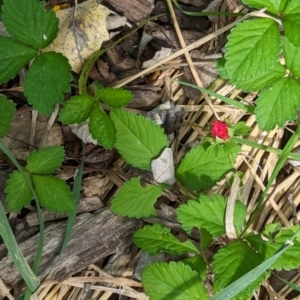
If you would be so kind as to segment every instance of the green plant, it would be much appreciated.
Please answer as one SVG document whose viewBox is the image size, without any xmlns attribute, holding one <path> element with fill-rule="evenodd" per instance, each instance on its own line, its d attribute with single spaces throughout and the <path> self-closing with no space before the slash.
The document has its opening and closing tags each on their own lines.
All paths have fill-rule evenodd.
<svg viewBox="0 0 300 300">
<path fill-rule="evenodd" d="M 7 81 L 16 76 L 19 71 L 30 62 L 30 67 L 25 76 L 24 83 L 24 93 L 29 103 L 42 114 L 49 115 L 54 109 L 56 104 L 62 103 L 64 98 L 64 93 L 70 92 L 70 82 L 72 79 L 71 68 L 67 59 L 61 54 L 53 52 L 44 52 L 41 50 L 53 42 L 58 32 L 58 20 L 55 15 L 55 11 L 47 11 L 44 9 L 45 1 L 27 0 L 22 1 L 14 0 L 4 0 L 2 18 L 4 26 L 11 37 L 8 37 L 0 35 L 0 84 Z"/>
<path fill-rule="evenodd" d="M 277 230 L 276 235 L 271 233 L 275 226 L 267 226 L 262 236 L 251 232 L 245 232 L 245 220 L 247 209 L 241 202 L 237 200 L 234 207 L 233 223 L 237 238 L 218 250 L 211 265 L 205 257 L 204 252 L 213 241 L 226 233 L 225 224 L 225 213 L 227 205 L 227 199 L 217 194 L 211 197 L 202 193 L 198 198 L 190 200 L 176 209 L 177 218 L 187 235 L 191 234 L 192 228 L 197 228 L 201 236 L 201 241 L 197 244 L 188 239 L 183 242 L 175 237 L 168 228 L 159 224 L 147 225 L 134 234 L 133 241 L 138 247 L 152 255 L 157 255 L 162 251 L 177 257 L 176 261 L 168 263 L 164 262 L 154 262 L 145 268 L 142 275 L 142 282 L 145 288 L 146 294 L 155 300 L 164 299 L 208 299 L 208 293 L 203 283 L 206 277 L 207 267 L 215 276 L 213 288 L 216 295 L 211 299 L 248 299 L 252 294 L 270 275 L 270 270 L 291 269 L 300 267 L 299 254 L 300 238 L 298 237 L 300 230 L 299 225 L 284 229 Z M 176 174 L 180 187 L 200 191 L 212 186 L 230 171 L 240 148 L 234 141 L 235 135 L 248 134 L 249 128 L 242 122 L 232 127 L 224 122 L 217 121 L 213 124 L 211 133 L 214 138 L 208 136 L 203 143 L 190 151 L 182 160 L 177 169 Z M 156 158 L 167 145 L 167 140 L 160 127 L 147 119 L 121 110 L 112 111 L 111 117 L 116 127 L 116 147 L 127 162 L 141 168 L 150 169 L 151 157 Z M 111 211 L 126 217 L 143 218 L 151 217 L 157 215 L 154 206 L 157 199 L 162 193 L 164 188 L 168 188 L 167 184 L 149 184 L 145 186 L 140 183 L 140 179 L 136 177 L 124 184 L 114 198 L 111 205 Z M 153 139 L 158 150 L 149 153 L 149 148 L 154 147 Z M 290 247 L 289 240 L 294 240 L 294 246 Z M 230 291 L 229 297 L 223 290 Z M 221 138 L 226 136 L 226 142 Z M 250 276 L 251 272 L 256 275 Z"/>
<path fill-rule="evenodd" d="M 239 88 L 245 91 L 260 91 L 256 103 L 255 114 L 260 128 L 267 131 L 273 129 L 277 125 L 282 127 L 289 121 L 294 121 L 297 117 L 297 111 L 300 107 L 300 94 L 299 69 L 300 40 L 298 32 L 298 28 L 300 17 L 300 3 L 296 0 L 282 0 L 274 1 L 264 0 L 260 1 L 252 0 L 243 0 L 244 4 L 252 8 L 266 8 L 266 13 L 250 20 L 246 20 L 236 25 L 229 35 L 226 45 L 226 52 L 224 58 L 219 61 L 219 67 L 221 75 Z"/>
<path fill-rule="evenodd" d="M 115 135 L 115 128 L 109 116 L 100 105 L 99 100 L 113 108 L 118 108 L 124 106 L 130 102 L 133 96 L 129 91 L 120 89 L 98 87 L 97 87 L 95 82 L 92 86 L 95 90 L 95 95 L 92 97 L 86 93 L 73 97 L 64 103 L 64 107 L 60 110 L 59 120 L 65 124 L 73 124 L 85 122 L 89 117 L 89 131 L 94 139 L 96 139 L 98 143 L 108 149 L 113 149 L 116 140 Z"/>
</svg>

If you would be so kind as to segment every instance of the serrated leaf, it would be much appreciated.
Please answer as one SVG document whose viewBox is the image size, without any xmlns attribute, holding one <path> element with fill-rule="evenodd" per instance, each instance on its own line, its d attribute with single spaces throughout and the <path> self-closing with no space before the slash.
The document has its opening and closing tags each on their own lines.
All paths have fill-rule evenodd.
<svg viewBox="0 0 300 300">
<path fill-rule="evenodd" d="M 285 61 L 286 67 L 290 70 L 292 74 L 298 77 L 300 77 L 300 63 L 299 59 L 300 55 L 300 47 L 296 47 L 293 43 L 291 43 L 287 37 L 283 36 L 282 39 L 282 43 Z M 300 13 L 299 16 L 300 18 Z"/>
<path fill-rule="evenodd" d="M 41 205 L 45 208 L 53 212 L 64 213 L 69 213 L 74 211 L 75 207 L 71 192 L 68 186 L 65 182 L 58 178 L 52 176 L 38 175 L 33 175 L 32 177 L 35 191 Z"/>
<path fill-rule="evenodd" d="M 58 53 L 52 52 L 40 54 L 35 60 L 26 74 L 24 82 L 24 94 L 28 99 L 28 103 L 32 105 L 34 109 L 39 111 L 40 114 L 49 115 L 53 112 L 56 104 L 62 103 L 64 98 L 64 93 L 69 92 L 70 90 L 70 81 L 72 80 L 71 69 L 67 59 Z"/>
<path fill-rule="evenodd" d="M 254 78 L 258 78 L 271 69 L 278 60 L 280 49 L 280 34 L 278 24 L 273 19 L 259 18 L 260 19 L 247 20 L 238 24 L 232 30 L 228 37 L 228 41 L 226 45 L 227 51 L 225 55 L 226 63 L 226 68 L 228 76 L 232 82 L 244 80 L 249 80 Z"/>
<path fill-rule="evenodd" d="M 3 7 L 3 23 L 10 35 L 25 44 L 37 49 L 42 49 L 51 43 L 57 35 L 58 29 L 58 21 L 53 10 L 46 11 L 44 8 L 46 2 L 42 1 L 40 2 L 36 0 L 5 0 Z"/>
<path fill-rule="evenodd" d="M 194 227 L 206 229 L 215 238 L 224 234 L 225 234 L 225 218 L 226 200 L 220 195 L 215 195 L 212 199 L 208 196 L 204 194 L 200 196 L 199 201 L 195 200 L 190 200 L 185 204 L 181 205 L 176 211 L 178 221 L 182 224 L 182 228 L 189 233 L 191 233 L 191 231 Z M 240 230 L 242 225 L 240 220 L 245 218 L 246 210 L 242 211 L 238 206 L 243 205 L 237 201 L 235 205 L 234 218 L 234 224 L 238 231 Z"/>
<path fill-rule="evenodd" d="M 234 134 L 237 135 L 247 135 L 251 132 L 252 128 L 251 127 L 246 125 L 246 122 L 242 121 L 241 121 L 237 123 L 233 126 Z"/>
<path fill-rule="evenodd" d="M 175 255 L 180 255 L 186 253 L 199 253 L 197 247 L 189 240 L 182 242 L 175 238 L 171 232 L 169 228 L 166 227 L 159 224 L 154 224 L 152 225 L 147 225 L 137 231 L 133 236 L 133 242 L 140 248 L 144 251 L 148 252 L 152 255 L 158 254 L 161 251 Z"/>
<path fill-rule="evenodd" d="M 113 109 L 111 113 L 111 118 L 115 125 L 117 133 L 116 136 L 116 147 L 121 156 L 126 160 L 126 162 L 136 167 L 143 169 L 151 169 L 151 160 L 157 156 L 162 151 L 164 147 L 168 146 L 168 140 L 162 128 L 157 125 L 157 124 L 142 116 L 127 112 L 120 109 Z"/>
<path fill-rule="evenodd" d="M 197 256 L 199 255 L 193 257 L 189 257 L 181 260 L 180 261 L 189 266 L 195 271 L 197 272 L 203 281 L 206 279 L 206 272 L 207 274 L 206 266 L 205 262 L 202 256 Z"/>
<path fill-rule="evenodd" d="M 53 146 L 45 148 L 41 148 L 32 152 L 27 158 L 27 164 L 25 168 L 29 173 L 42 174 L 50 174 L 57 170 L 61 165 L 63 161 L 64 157 L 64 151 L 63 147 L 57 146 Z"/>
<path fill-rule="evenodd" d="M 92 111 L 94 106 L 95 100 L 87 94 L 82 94 L 80 95 L 71 97 L 69 100 L 64 103 L 64 107 L 60 110 L 59 116 L 59 120 L 64 124 L 78 124 L 83 122 L 87 120 L 89 117 Z"/>
<path fill-rule="evenodd" d="M 89 125 L 89 130 L 93 138 L 97 140 L 97 142 L 105 148 L 110 149 L 114 148 L 116 139 L 116 132 L 114 124 L 111 119 L 99 104 L 93 109 L 93 110 L 91 114 Z"/>
<path fill-rule="evenodd" d="M 14 172 L 10 174 L 9 178 L 7 181 L 7 185 L 4 191 L 7 194 L 6 199 L 8 206 L 9 210 L 12 211 L 17 211 L 21 209 L 25 206 L 29 204 L 32 198 L 32 193 L 29 187 L 28 186 L 26 181 L 22 174 L 18 171 L 14 171 Z M 31 182 L 31 178 L 29 174 L 26 172 L 24 172 L 30 182 Z"/>
<path fill-rule="evenodd" d="M 178 179 L 190 189 L 199 191 L 207 188 L 213 186 L 216 182 L 220 180 L 231 170 L 237 155 L 241 148 L 236 144 L 229 142 L 222 144 L 217 144 L 208 146 L 201 144 L 188 152 L 182 160 L 176 172 Z"/>
<path fill-rule="evenodd" d="M 33 58 L 37 55 L 37 51 L 18 42 L 14 40 L 9 37 L 5 37 L 0 34 L 0 83 L 3 83 L 16 76 L 16 75 L 21 69 L 23 67 Z"/>
<path fill-rule="evenodd" d="M 273 256 L 282 246 L 288 240 L 292 237 L 297 229 L 299 229 L 299 226 L 295 226 L 288 229 L 283 229 L 275 236 L 274 241 L 269 240 L 269 241 L 264 240 L 260 235 L 252 233 L 246 237 L 251 244 L 265 260 Z M 300 262 L 299 258 L 300 256 L 300 242 L 297 238 L 293 242 L 293 246 L 287 249 L 276 261 L 271 267 L 271 269 L 275 269 L 279 271 L 283 269 L 288 270 L 296 269 L 300 266 Z"/>
<path fill-rule="evenodd" d="M 254 8 L 259 8 L 257 9 L 266 8 L 268 9 L 266 10 L 276 15 L 284 10 L 289 0 L 242 0 L 243 3 L 248 6 Z"/>
<path fill-rule="evenodd" d="M 14 114 L 16 105 L 13 101 L 9 100 L 4 96 L 0 95 L 0 138 L 3 138 L 9 130 L 14 119 Z"/>
<path fill-rule="evenodd" d="M 285 67 L 283 66 L 278 62 L 276 62 L 273 67 L 262 74 L 259 77 L 246 80 L 241 80 L 235 79 L 234 82 L 237 88 L 242 89 L 242 90 L 247 92 L 254 91 L 258 91 L 263 89 L 271 85 L 271 84 L 275 84 L 277 80 L 281 78 L 285 75 L 286 71 Z"/>
<path fill-rule="evenodd" d="M 262 257 L 249 247 L 247 243 L 239 240 L 237 240 L 220 249 L 213 257 L 212 270 L 215 276 L 214 283 L 214 292 L 218 292 L 244 275 L 259 265 L 263 262 Z M 266 277 L 266 274 L 263 274 L 252 283 L 240 293 L 235 297 L 229 299 L 249 299 L 254 291 L 258 289 L 260 284 L 263 283 Z"/>
<path fill-rule="evenodd" d="M 300 4 L 298 0 L 291 0 L 286 7 L 286 8 L 283 13 L 283 15 L 282 22 L 285 35 L 296 47 L 300 47 L 300 37 L 298 33 L 299 33 L 300 20 Z"/>
<path fill-rule="evenodd" d="M 131 180 L 126 182 L 120 189 L 112 201 L 111 210 L 115 213 L 120 215 L 124 217 L 135 218 L 145 218 L 155 216 L 156 212 L 154 206 L 157 199 L 162 193 L 166 185 L 162 184 L 156 186 L 154 185 L 147 185 L 146 187 L 142 187 L 139 181 L 139 178 L 132 178 Z"/>
<path fill-rule="evenodd" d="M 283 127 L 287 121 L 294 121 L 297 116 L 297 111 L 300 107 L 300 82 L 295 79 L 290 77 L 286 77 L 279 80 L 273 85 L 271 87 L 264 90 L 260 93 L 256 102 L 257 106 L 255 109 L 256 118 L 259 126 L 261 130 L 268 131 L 274 129 L 276 125 Z"/>
<path fill-rule="evenodd" d="M 126 105 L 132 100 L 133 96 L 133 95 L 130 91 L 121 89 L 122 88 L 118 88 L 106 87 L 108 88 L 103 88 L 98 90 L 96 94 L 96 97 L 109 106 L 114 108 L 118 108 Z"/>
<path fill-rule="evenodd" d="M 177 300 L 205 300 L 209 298 L 200 277 L 197 272 L 192 270 L 189 266 L 181 262 L 170 262 L 169 264 L 164 262 L 156 262 L 148 266 L 147 266 L 143 272 L 142 279 L 142 283 L 145 288 L 145 293 L 149 296 L 151 300 L 164 300 L 168 299 Z"/>
</svg>

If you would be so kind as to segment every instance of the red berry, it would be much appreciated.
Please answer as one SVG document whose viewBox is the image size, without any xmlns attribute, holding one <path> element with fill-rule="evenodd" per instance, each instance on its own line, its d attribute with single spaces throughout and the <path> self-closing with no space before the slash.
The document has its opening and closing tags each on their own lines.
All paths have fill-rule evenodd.
<svg viewBox="0 0 300 300">
<path fill-rule="evenodd" d="M 211 134 L 213 137 L 217 137 L 223 139 L 223 140 L 227 140 L 229 138 L 228 131 L 228 127 L 227 123 L 218 120 L 211 123 Z"/>
</svg>

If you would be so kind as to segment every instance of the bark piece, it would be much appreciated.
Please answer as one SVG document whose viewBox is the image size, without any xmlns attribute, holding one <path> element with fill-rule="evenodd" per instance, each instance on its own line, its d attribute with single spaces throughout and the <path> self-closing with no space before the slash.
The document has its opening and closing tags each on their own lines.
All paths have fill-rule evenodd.
<svg viewBox="0 0 300 300">
<path fill-rule="evenodd" d="M 137 22 L 144 18 L 149 17 L 154 7 L 154 0 L 106 0 L 106 2 L 112 6 L 116 11 L 125 15 L 129 20 L 133 22 Z"/>
<path fill-rule="evenodd" d="M 56 257 L 60 249 L 66 226 L 65 222 L 54 223 L 45 229 L 45 244 L 39 274 L 41 278 L 51 271 L 47 278 L 61 281 L 84 269 L 89 265 L 100 259 L 123 250 L 131 244 L 131 238 L 134 232 L 141 226 L 141 222 L 135 220 L 123 218 L 112 213 L 107 208 L 94 214 L 85 213 L 77 217 L 72 237 L 64 254 L 56 262 Z M 0 277 L 8 286 L 13 287 L 23 280 L 15 267 L 9 254 L 0 261 Z M 36 235 L 19 245 L 24 256 L 31 266 L 36 252 L 37 246 L 38 235 Z"/>
</svg>

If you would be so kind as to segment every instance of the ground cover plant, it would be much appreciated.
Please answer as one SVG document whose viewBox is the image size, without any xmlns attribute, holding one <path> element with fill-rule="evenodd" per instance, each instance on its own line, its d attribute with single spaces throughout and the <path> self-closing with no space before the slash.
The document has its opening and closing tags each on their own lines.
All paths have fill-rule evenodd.
<svg viewBox="0 0 300 300">
<path fill-rule="evenodd" d="M 293 131 L 283 149 L 268 147 L 247 139 L 251 129 L 243 120 L 232 125 L 229 120 L 214 120 L 209 127 L 202 128 L 206 135 L 198 145 L 189 150 L 175 167 L 176 171 L 168 180 L 162 178 L 167 169 L 174 168 L 173 157 L 169 157 L 158 178 L 133 176 L 120 188 L 111 201 L 110 208 L 112 212 L 126 218 L 145 219 L 157 216 L 158 201 L 165 192 L 176 187 L 185 195 L 185 200 L 176 207 L 175 212 L 180 228 L 175 231 L 160 223 L 146 224 L 133 235 L 133 243 L 144 252 L 150 254 L 151 260 L 143 269 L 141 276 L 146 295 L 152 300 L 167 299 L 250 299 L 255 291 L 276 271 L 298 269 L 300 265 L 300 225 L 283 226 L 279 223 L 267 223 L 261 232 L 255 232 L 251 227 L 267 203 L 267 196 L 274 181 L 288 159 L 300 160 L 300 156 L 292 151 L 300 136 L 300 130 L 297 114 L 300 104 L 300 91 L 298 58 L 299 46 L 298 21 L 300 17 L 300 4 L 295 0 L 259 1 L 243 0 L 244 4 L 253 9 L 266 9 L 237 24 L 229 34 L 224 57 L 217 61 L 220 75 L 238 88 L 248 92 L 259 92 L 255 105 L 247 105 L 204 88 L 180 81 L 182 85 L 191 86 L 255 117 L 260 129 L 266 131 L 292 124 Z M 53 11 L 45 11 L 43 7 L 45 3 L 34 0 L 26 0 L 21 5 L 13 0 L 4 0 L 2 20 L 11 37 L 0 36 L 0 83 L 5 82 L 17 75 L 21 68 L 31 62 L 24 81 L 24 93 L 32 107 L 42 114 L 48 115 L 54 111 L 56 105 L 63 103 L 63 93 L 70 91 L 72 77 L 67 59 L 56 52 L 42 52 L 55 39 L 58 29 L 58 22 Z M 150 119 L 124 108 L 134 97 L 127 89 L 107 87 L 95 82 L 87 88 L 87 75 L 94 60 L 105 52 L 97 52 L 87 63 L 79 79 L 79 93 L 64 102 L 59 114 L 59 120 L 64 124 L 76 124 L 89 120 L 89 131 L 92 137 L 106 149 L 115 148 L 126 163 L 140 170 L 153 170 L 153 161 L 160 158 L 165 149 L 172 146 L 172 141 L 160 126 Z M 6 200 L 11 211 L 18 211 L 34 200 L 40 215 L 40 206 L 52 211 L 69 214 L 68 229 L 61 252 L 65 249 L 73 226 L 80 189 L 80 180 L 82 168 L 72 193 L 66 182 L 52 175 L 61 165 L 65 155 L 62 147 L 48 147 L 35 150 L 28 156 L 24 167 L 19 165 L 6 145 L 1 140 L 0 147 L 18 169 L 10 175 L 5 191 L 7 195 Z M 234 168 L 243 144 L 277 154 L 279 158 L 265 187 L 251 211 L 243 201 L 239 188 L 243 187 L 243 173 Z M 39 236 L 39 250 L 31 270 L 17 245 L 2 206 L 0 204 L 0 234 L 27 286 L 25 300 L 41 285 L 38 273 L 42 253 L 43 233 Z M 14 117 L 15 103 L 0 95 L 0 138 L 5 138 Z M 233 193 L 225 196 L 212 189 L 220 182 Z M 213 244 L 218 244 L 221 239 L 225 240 L 208 260 L 206 252 Z M 165 261 L 150 262 L 162 253 L 169 255 Z M 211 285 L 212 290 L 208 290 L 208 277 L 214 275 Z M 44 230 L 42 217 L 40 219 L 40 232 Z M 18 21 L 22 26 L 23 31 L 15 27 Z M 33 14 L 37 23 L 30 21 Z"/>
</svg>

